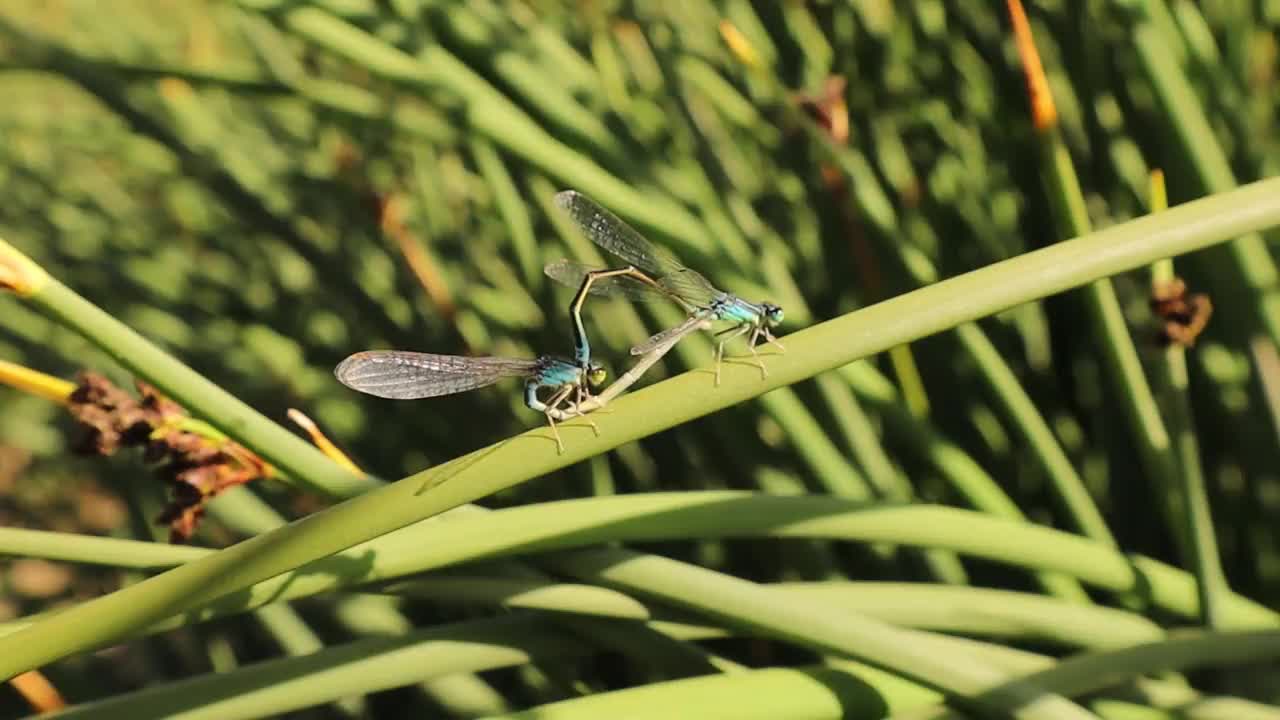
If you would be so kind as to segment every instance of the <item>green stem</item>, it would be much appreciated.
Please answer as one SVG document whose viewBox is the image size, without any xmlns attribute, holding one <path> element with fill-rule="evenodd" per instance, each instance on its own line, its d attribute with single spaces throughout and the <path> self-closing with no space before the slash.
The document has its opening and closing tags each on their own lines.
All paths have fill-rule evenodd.
<svg viewBox="0 0 1280 720">
<path fill-rule="evenodd" d="M 992 589 L 925 583 L 822 581 L 774 583 L 767 586 L 784 594 L 816 600 L 904 627 L 971 636 L 997 637 L 1020 641 L 1031 640 L 1068 647 L 1108 649 L 1163 639 L 1164 631 L 1154 622 L 1132 612 L 1059 600 L 1035 594 Z M 465 607 L 477 605 L 513 609 L 558 611 L 634 620 L 650 620 L 648 608 L 633 601 L 617 603 L 615 592 L 587 585 L 466 575 L 436 574 L 382 587 L 385 592 Z M 704 629 L 708 637 L 723 636 L 724 630 L 709 626 Z"/>
<path fill-rule="evenodd" d="M 470 128 L 490 141 L 564 183 L 579 188 L 625 218 L 704 255 L 713 244 L 708 230 L 682 207 L 667 198 L 642 194 L 548 133 L 505 96 L 439 44 L 428 45 L 416 58 L 332 14 L 315 7 L 301 6 L 283 13 L 280 20 L 290 31 L 309 42 L 345 58 L 380 77 L 429 90 L 445 89 L 462 99 Z"/>
<path fill-rule="evenodd" d="M 380 486 L 376 480 L 354 476 L 301 438 L 268 419 L 250 406 L 203 377 L 116 319 L 56 280 L 46 277 L 24 300 L 84 336 L 132 372 L 158 388 L 197 418 L 208 422 L 222 432 L 237 439 L 308 489 L 335 497 L 349 497 Z M 0 263 L 31 263 L 17 250 L 0 239 Z"/>
<path fill-rule="evenodd" d="M 913 415 L 903 405 L 895 388 L 868 363 L 860 362 L 844 366 L 841 371 L 853 389 L 878 412 L 885 423 L 887 432 L 911 448 L 913 454 L 923 458 L 973 507 L 994 516 L 1024 522 L 1026 517 L 997 481 L 964 451 L 946 439 L 928 423 Z M 1036 579 L 1045 590 L 1056 597 L 1082 603 L 1090 601 L 1086 592 L 1071 578 L 1050 573 L 1037 573 Z M 985 336 L 978 332 L 974 334 L 985 340 Z"/>
<path fill-rule="evenodd" d="M 1157 388 L 1161 394 L 1178 469 L 1176 478 L 1181 481 L 1180 496 L 1183 514 L 1182 521 L 1185 532 L 1186 563 L 1193 568 L 1198 580 L 1202 621 L 1207 627 L 1220 630 L 1228 628 L 1227 619 L 1222 607 L 1223 599 L 1231 592 L 1221 562 L 1205 482 L 1189 395 L 1189 380 L 1185 350 L 1177 344 L 1170 344 L 1152 363 Z M 1156 263 L 1152 269 L 1152 282 L 1168 282 L 1174 278 L 1173 261 L 1166 259 Z"/>
<path fill-rule="evenodd" d="M 724 491 L 705 491 L 588 498 L 484 512 L 473 508 L 450 515 L 448 521 L 420 523 L 257 584 L 242 593 L 193 604 L 187 614 L 135 630 L 133 634 L 163 630 L 280 601 L 372 583 L 380 583 L 427 571 L 485 559 L 572 549 L 596 544 L 681 539 L 721 539 L 731 537 L 821 539 L 937 548 L 1011 566 L 1059 573 L 1111 592 L 1140 594 L 1154 609 L 1192 619 L 1199 611 L 1194 577 L 1149 558 L 1127 555 L 1073 534 L 960 509 L 923 505 L 896 507 L 871 506 L 824 496 L 776 496 Z M 114 564 L 134 551 L 133 541 L 75 536 L 82 541 L 55 557 L 70 561 Z M 1232 592 L 1225 604 L 1232 625 L 1277 626 L 1280 615 Z M 12 547 L 23 551 L 56 545 L 57 533 L 25 530 L 0 536 L 20 538 Z M 538 562 L 558 574 L 579 574 L 576 551 L 543 556 Z M 631 617 L 637 609 L 633 600 L 600 597 L 586 607 L 610 607 Z"/>
<path fill-rule="evenodd" d="M 1208 247 L 1246 233 L 1280 224 L 1280 179 L 1273 179 L 1193 202 L 980 269 L 895 298 L 789 335 L 787 354 L 762 354 L 771 371 L 763 381 L 757 368 L 726 365 L 721 387 L 713 387 L 703 372 L 690 372 L 619 399 L 612 414 L 598 417 L 600 436 L 595 438 L 580 420 L 563 425 L 569 448 L 560 455 L 545 428 L 531 431 L 359 496 L 297 522 L 66 611 L 0 639 L 0 675 L 6 677 L 113 640 L 189 608 L 389 532 L 616 447 L 898 345 L 1013 306 L 1149 264 L 1158 259 Z M 125 339 L 143 345 L 180 386 L 196 382 L 206 391 L 199 401 L 252 422 L 260 416 L 131 333 L 115 331 Z M 352 478 L 316 450 L 261 419 L 270 438 L 280 436 L 299 452 L 270 455 L 288 469 L 297 464 L 299 477 L 311 477 L 314 470 L 338 483 L 350 483 Z M 109 327 L 116 321 L 75 297 Z M 233 436 L 246 438 L 241 427 L 225 428 Z"/>
<path fill-rule="evenodd" d="M 1042 467 L 1071 523 L 1089 537 L 1114 546 L 1115 541 L 1091 496 L 1045 420 L 1012 369 L 977 325 L 965 323 L 956 326 L 956 335 L 961 347 L 971 357 L 987 386 L 1010 419 L 1009 426 L 1020 433 Z M 874 176 L 866 177 L 859 163 L 849 164 L 849 150 L 831 144 L 823 132 L 812 127 L 812 120 L 803 117 L 801 121 L 810 133 L 854 178 L 852 198 L 868 218 L 882 217 L 876 228 L 886 237 L 897 239 L 899 223 L 883 190 Z M 909 260 L 904 254 L 901 262 L 915 280 L 923 284 L 933 283 L 939 273 L 923 255 Z M 1058 579 L 1041 577 L 1040 581 L 1055 595 L 1087 601 L 1083 593 Z M 891 248 L 900 254 L 910 248 L 895 241 Z"/>
<path fill-rule="evenodd" d="M 41 558 L 69 562 L 87 563 L 134 569 L 155 569 L 175 566 L 209 556 L 212 551 L 199 547 L 168 544 L 9 527 L 0 527 L 0 555 Z"/>
<path fill-rule="evenodd" d="M 1019 432 L 1038 458 L 1072 524 L 1084 535 L 1109 546 L 1118 547 L 1116 542 L 1100 512 L 1074 467 L 1034 403 L 996 348 L 976 324 L 966 323 L 956 329 L 957 338 L 983 370 L 982 374 L 989 387 L 1013 418 L 1010 426 Z"/>
<path fill-rule="evenodd" d="M 1083 293 L 1097 339 L 1103 366 L 1115 390 L 1114 395 L 1124 413 L 1147 475 L 1158 486 L 1174 483 L 1179 476 L 1178 462 L 1166 427 L 1128 328 L 1111 280 L 1103 279 L 1089 285 Z M 1058 223 L 1067 237 L 1089 232 L 1091 224 L 1071 157 L 1059 133 L 1052 130 L 1042 137 L 1041 145 L 1050 200 L 1055 206 Z M 1173 532 L 1181 547 L 1184 536 L 1179 518 L 1167 517 Z"/>
<path fill-rule="evenodd" d="M 1144 0 L 1141 11 L 1133 13 L 1132 40 L 1142 67 L 1150 81 L 1163 110 L 1159 115 L 1170 123 L 1182 155 L 1188 159 L 1201 186 L 1209 193 L 1222 193 L 1238 185 L 1226 154 L 1218 140 L 1201 103 L 1171 47 L 1177 44 L 1150 19 L 1157 14 L 1168 15 L 1168 10 L 1163 0 Z M 1224 251 L 1230 263 L 1226 268 L 1211 262 L 1210 269 L 1222 276 L 1218 287 L 1239 289 L 1244 292 L 1223 292 L 1221 299 L 1234 304 L 1238 296 L 1242 312 L 1232 313 L 1228 305 L 1221 314 L 1225 318 L 1250 318 L 1267 333 L 1273 343 L 1280 344 L 1280 274 L 1261 236 L 1256 232 L 1241 233 Z M 1243 321 L 1231 321 L 1242 327 L 1248 327 Z"/>
<path fill-rule="evenodd" d="M 971 697 L 981 692 L 990 696 L 975 704 L 982 716 L 990 715 L 997 704 L 1024 703 L 1012 715 L 1017 718 L 1091 718 L 1095 717 L 1062 697 L 1035 689 L 1028 690 L 1011 686 L 1006 690 L 994 689 L 1005 675 L 997 666 L 960 655 L 948 655 L 914 641 L 913 634 L 860 614 L 833 608 L 823 602 L 776 593 L 768 587 L 686 563 L 662 557 L 609 548 L 575 553 L 573 574 L 579 578 L 642 593 L 764 635 L 797 642 L 806 646 L 845 657 L 868 660 L 893 672 L 949 694 Z"/>
</svg>

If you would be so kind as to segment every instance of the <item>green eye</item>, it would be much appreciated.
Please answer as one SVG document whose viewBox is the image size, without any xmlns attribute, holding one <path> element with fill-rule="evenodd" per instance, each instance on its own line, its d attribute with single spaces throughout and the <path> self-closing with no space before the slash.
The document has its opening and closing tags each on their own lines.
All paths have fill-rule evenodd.
<svg viewBox="0 0 1280 720">
<path fill-rule="evenodd" d="M 587 381 L 592 386 L 596 386 L 601 384 L 607 379 L 607 371 L 601 367 L 596 367 L 588 370 L 587 373 Z"/>
</svg>

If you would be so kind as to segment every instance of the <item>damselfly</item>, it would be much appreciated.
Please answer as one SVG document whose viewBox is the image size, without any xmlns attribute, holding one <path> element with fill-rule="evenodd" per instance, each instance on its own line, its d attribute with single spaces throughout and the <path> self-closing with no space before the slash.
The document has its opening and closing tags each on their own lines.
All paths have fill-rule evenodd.
<svg viewBox="0 0 1280 720">
<path fill-rule="evenodd" d="M 562 418 L 582 414 L 575 410 L 590 397 L 590 390 L 603 383 L 607 374 L 603 367 L 588 360 L 583 367 L 570 360 L 544 355 L 535 359 L 520 359 L 496 357 L 470 357 L 390 350 L 356 352 L 341 362 L 333 371 L 338 380 L 352 389 L 379 397 L 393 399 L 416 399 L 448 395 L 489 386 L 506 377 L 525 378 L 525 402 L 528 407 L 545 415 L 555 437 L 558 451 L 563 452 L 563 444 L 555 422 L 555 415 Z M 539 399 L 538 391 L 552 388 L 551 395 L 544 401 Z M 599 434 L 594 423 L 587 419 L 588 424 Z M 565 409 L 572 396 L 572 405 Z"/>
<path fill-rule="evenodd" d="M 692 327 L 711 319 L 732 322 L 734 326 L 715 334 L 720 338 L 715 355 L 715 378 L 718 386 L 724 346 L 728 341 L 749 333 L 748 346 L 764 378 L 768 371 L 758 357 L 756 346 L 761 338 L 785 350 L 770 331 L 783 321 L 783 311 L 778 305 L 768 302 L 753 303 L 716 288 L 699 273 L 682 265 L 673 255 L 660 250 L 624 222 L 589 198 L 575 191 L 569 190 L 557 194 L 555 200 L 588 238 L 641 274 L 642 280 L 632 274 L 604 277 L 590 287 L 590 294 L 625 296 L 636 300 L 662 296 L 673 299 L 691 315 L 684 323 L 659 333 L 631 349 L 632 355 L 641 355 L 664 343 L 673 335 L 682 336 Z M 548 264 L 544 270 L 551 279 L 578 288 L 593 268 L 566 260 Z"/>
</svg>

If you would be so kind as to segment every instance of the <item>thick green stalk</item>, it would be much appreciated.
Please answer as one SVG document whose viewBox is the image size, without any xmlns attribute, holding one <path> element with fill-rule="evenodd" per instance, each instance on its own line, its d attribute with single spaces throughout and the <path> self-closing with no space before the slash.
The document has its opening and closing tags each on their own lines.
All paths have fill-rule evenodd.
<svg viewBox="0 0 1280 720">
<path fill-rule="evenodd" d="M 823 602 L 786 595 L 759 584 L 667 558 L 611 548 L 575 553 L 573 574 L 579 578 L 653 596 L 677 606 L 729 622 L 731 626 L 760 632 L 766 636 L 789 640 L 828 653 L 869 662 L 947 694 L 969 699 L 980 693 L 989 696 L 972 706 L 979 716 L 997 717 L 991 709 L 998 704 L 1018 705 L 1014 718 L 1092 718 L 1091 714 L 1063 698 L 1029 686 L 1005 685 L 1001 690 L 996 689 L 1005 673 L 995 666 L 965 656 L 947 654 L 915 641 L 915 634 L 847 610 L 833 608 Z"/>
<path fill-rule="evenodd" d="M 1008 688 L 1039 685 L 1072 697 L 1112 687 L 1118 679 L 1178 670 L 1270 660 L 1280 654 L 1280 631 L 1265 631 L 1252 633 L 1220 634 L 1156 642 L 1140 647 L 1078 656 L 1029 674 L 1014 672 L 1019 676 L 1008 684 Z M 588 718 L 644 715 L 642 708 L 673 705 L 684 707 L 706 702 L 710 708 L 735 701 L 731 689 L 759 680 L 771 686 L 776 681 L 767 673 L 752 673 L 756 677 L 720 676 L 655 685 L 568 700 L 501 717 L 505 720 L 584 720 Z M 914 720 L 964 720 L 973 714 L 938 705 L 931 708 L 888 708 L 895 718 Z M 746 706 L 734 713 L 698 715 L 699 717 L 730 718 L 769 718 L 788 711 L 764 705 L 765 713 L 756 715 Z M 966 649 L 949 637 L 916 637 L 930 651 L 942 652 Z M 839 718 L 851 715 L 851 706 L 833 704 L 828 715 L 819 710 L 803 717 Z M 1130 712 L 1118 717 L 1168 717 L 1143 705 L 1132 705 Z M 1236 709 L 1238 713 L 1251 704 L 1259 719 L 1275 717 L 1263 706 L 1246 703 Z M 1004 711 L 1017 716 L 1021 702 L 999 704 Z M 1033 656 L 1015 662 L 1020 666 L 1038 665 L 1041 658 Z M 810 695 L 802 685 L 789 688 L 806 698 Z M 860 678 L 880 689 L 881 684 L 859 673 Z M 872 712 L 885 713 L 885 709 L 875 708 Z M 757 702 L 767 702 L 768 698 L 762 697 Z"/>
<path fill-rule="evenodd" d="M 622 542 L 741 537 L 820 539 L 936 548 L 1017 567 L 1057 572 L 1110 592 L 1137 593 L 1153 608 L 1185 618 L 1196 618 L 1199 608 L 1194 577 L 1146 557 L 1127 555 L 1073 534 L 959 509 L 922 505 L 895 507 L 871 506 L 825 496 L 776 496 L 724 491 L 708 491 L 599 497 L 523 506 L 495 512 L 462 511 L 437 521 L 422 522 L 252 586 L 243 592 L 193 605 L 186 614 L 132 632 L 136 635 L 239 612 L 265 604 L 396 579 L 423 572 L 480 560 Z M 74 555 L 63 551 L 58 558 L 81 562 L 114 564 L 134 542 L 90 537 Z M 1230 594 L 1224 604 L 1231 624 L 1267 627 L 1280 624 L 1279 615 L 1239 595 Z M 608 606 L 630 618 L 639 608 L 628 597 L 587 599 L 575 592 L 575 602 L 590 614 Z M 556 574 L 573 575 L 585 571 L 575 551 L 541 556 L 539 563 Z M 41 531 L 23 531 L 29 537 L 24 547 L 40 546 Z M 599 553 L 588 551 L 582 555 L 589 561 Z"/>
<path fill-rule="evenodd" d="M 1129 611 L 1063 601 L 1035 594 L 981 588 L 923 583 L 823 581 L 778 583 L 767 586 L 776 591 L 860 613 L 898 626 L 971 636 L 995 637 L 1083 648 L 1113 648 L 1163 639 L 1164 631 L 1154 622 Z M 384 587 L 382 591 L 466 607 L 480 605 L 513 609 L 560 611 L 636 620 L 649 620 L 648 609 L 638 603 L 618 604 L 602 588 L 534 580 L 517 580 L 469 575 L 437 574 Z M 708 637 L 722 635 L 724 631 L 707 626 Z M 600 602 L 589 602 L 595 594 Z"/>
<path fill-rule="evenodd" d="M 601 434 L 596 438 L 580 420 L 562 425 L 568 448 L 559 455 L 547 429 L 531 431 L 365 494 L 287 526 L 64 612 L 0 639 L 0 675 L 6 677 L 92 647 L 103 645 L 136 629 L 293 568 L 607 450 L 886 349 L 1004 309 L 1139 267 L 1161 258 L 1209 247 L 1246 233 L 1280 224 L 1280 179 L 1260 182 L 1112 227 L 1089 236 L 1061 243 L 932 285 L 790 335 L 786 355 L 765 355 L 771 374 L 762 381 L 757 368 L 726 365 L 721 387 L 714 387 L 703 372 L 688 373 L 621 398 L 613 405 L 614 413 L 595 418 Z M 332 474 L 336 466 L 304 444 Z"/>
<path fill-rule="evenodd" d="M 80 718 L 180 716 L 187 719 L 231 720 L 273 716 L 315 705 L 353 693 L 369 693 L 462 671 L 476 672 L 518 666 L 534 662 L 587 656 L 590 647 L 556 632 L 545 615 L 528 613 L 500 619 L 469 622 L 417 631 L 400 637 L 362 640 L 327 649 L 309 657 L 265 661 L 226 673 L 207 675 L 73 707 L 55 716 L 60 720 Z M 824 707 L 836 712 L 852 703 L 878 709 L 886 702 L 901 709 L 938 701 L 939 695 L 889 674 L 852 663 L 840 663 L 841 670 L 775 670 L 735 674 L 738 699 L 726 712 L 745 711 L 783 690 L 789 708 Z M 769 677 L 794 675 L 795 683 L 780 685 Z M 846 689 L 832 694 L 832 685 Z"/>
<path fill-rule="evenodd" d="M 74 706 L 56 715 L 60 718 L 159 717 L 218 720 L 266 717 L 347 697 L 446 678 L 465 673 L 528 663 L 534 659 L 585 655 L 588 647 L 565 636 L 538 614 L 516 616 L 417 630 L 396 636 L 366 638 L 325 649 L 311 655 L 260 662 L 227 673 L 207 674 L 91 703 Z"/>
<path fill-rule="evenodd" d="M 349 694 L 373 692 L 459 671 L 477 672 L 550 659 L 580 657 L 589 651 L 587 646 L 549 632 L 546 615 L 528 614 L 420 630 L 398 638 L 361 640 L 323 650 L 312 656 L 265 661 L 217 675 L 211 674 L 72 707 L 53 717 L 63 720 L 74 718 L 171 716 L 184 711 L 183 717 L 225 720 L 278 714 L 319 704 Z M 826 680 L 807 669 L 754 671 L 696 679 L 691 693 L 679 706 L 708 699 L 705 684 L 723 685 L 724 694 L 712 687 L 710 696 L 728 704 L 725 717 L 739 718 L 780 693 L 786 698 L 789 715 L 808 707 L 804 717 L 844 717 L 865 698 L 869 710 L 882 711 L 886 703 L 899 711 L 917 710 L 923 718 L 947 712 L 942 706 L 932 711 L 919 705 L 940 702 L 940 695 L 857 662 L 828 661 Z M 1012 675 L 1060 676 L 1051 658 L 943 636 L 929 636 L 928 641 L 942 652 L 969 652 L 986 661 L 999 661 Z M 647 685 L 646 707 L 671 705 L 688 689 L 679 681 Z M 719 632 L 669 623 L 651 623 L 650 627 L 663 626 L 684 641 L 723 636 Z M 588 717 L 614 716 L 615 700 Z M 847 685 L 857 691 L 841 699 L 839 688 Z M 794 673 L 796 682 L 780 685 L 781 677 Z M 1113 682 L 1110 675 L 1098 674 L 1092 682 Z M 1152 682 L 1153 689 L 1172 690 L 1172 685 Z M 1192 700 L 1195 694 L 1185 691 L 1171 696 Z M 1193 713 L 1187 717 L 1223 717 Z"/>
<path fill-rule="evenodd" d="M 60 533 L 11 527 L 0 527 L 0 556 L 33 557 L 69 562 L 86 563 L 133 569 L 154 569 L 171 567 L 209 556 L 214 551 L 198 547 L 66 533 Z"/>
<path fill-rule="evenodd" d="M 1071 696 L 1083 695 L 1111 685 L 1118 679 L 1200 668 L 1271 661 L 1280 655 L 1280 630 L 1227 633 L 1212 633 L 1168 639 L 1137 646 L 1102 652 L 1077 655 L 1045 669 L 1019 678 L 1016 683 L 1029 682 Z M 909 720 L 963 720 L 966 716 L 938 705 L 933 711 L 912 712 Z"/>
<path fill-rule="evenodd" d="M 589 585 L 559 582 L 536 578 L 480 577 L 473 575 L 437 574 L 381 587 L 381 591 L 398 596 L 416 597 L 442 603 L 454 603 L 465 607 L 483 605 L 513 610 L 544 610 L 631 620 L 647 620 L 650 616 L 647 607 L 631 598 L 615 591 Z"/>
</svg>

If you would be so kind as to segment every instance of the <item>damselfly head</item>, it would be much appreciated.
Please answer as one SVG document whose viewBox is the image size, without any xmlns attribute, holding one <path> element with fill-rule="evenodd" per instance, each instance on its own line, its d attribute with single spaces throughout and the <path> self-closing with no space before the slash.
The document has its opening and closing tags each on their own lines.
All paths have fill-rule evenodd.
<svg viewBox="0 0 1280 720">
<path fill-rule="evenodd" d="M 783 322 L 784 316 L 783 309 L 778 305 L 768 302 L 764 302 L 760 304 L 763 309 L 766 322 L 770 328 L 775 327 Z"/>
<path fill-rule="evenodd" d="M 592 362 L 585 370 L 586 381 L 590 387 L 594 388 L 604 383 L 607 377 L 607 372 L 605 368 L 598 363 Z"/>
</svg>

